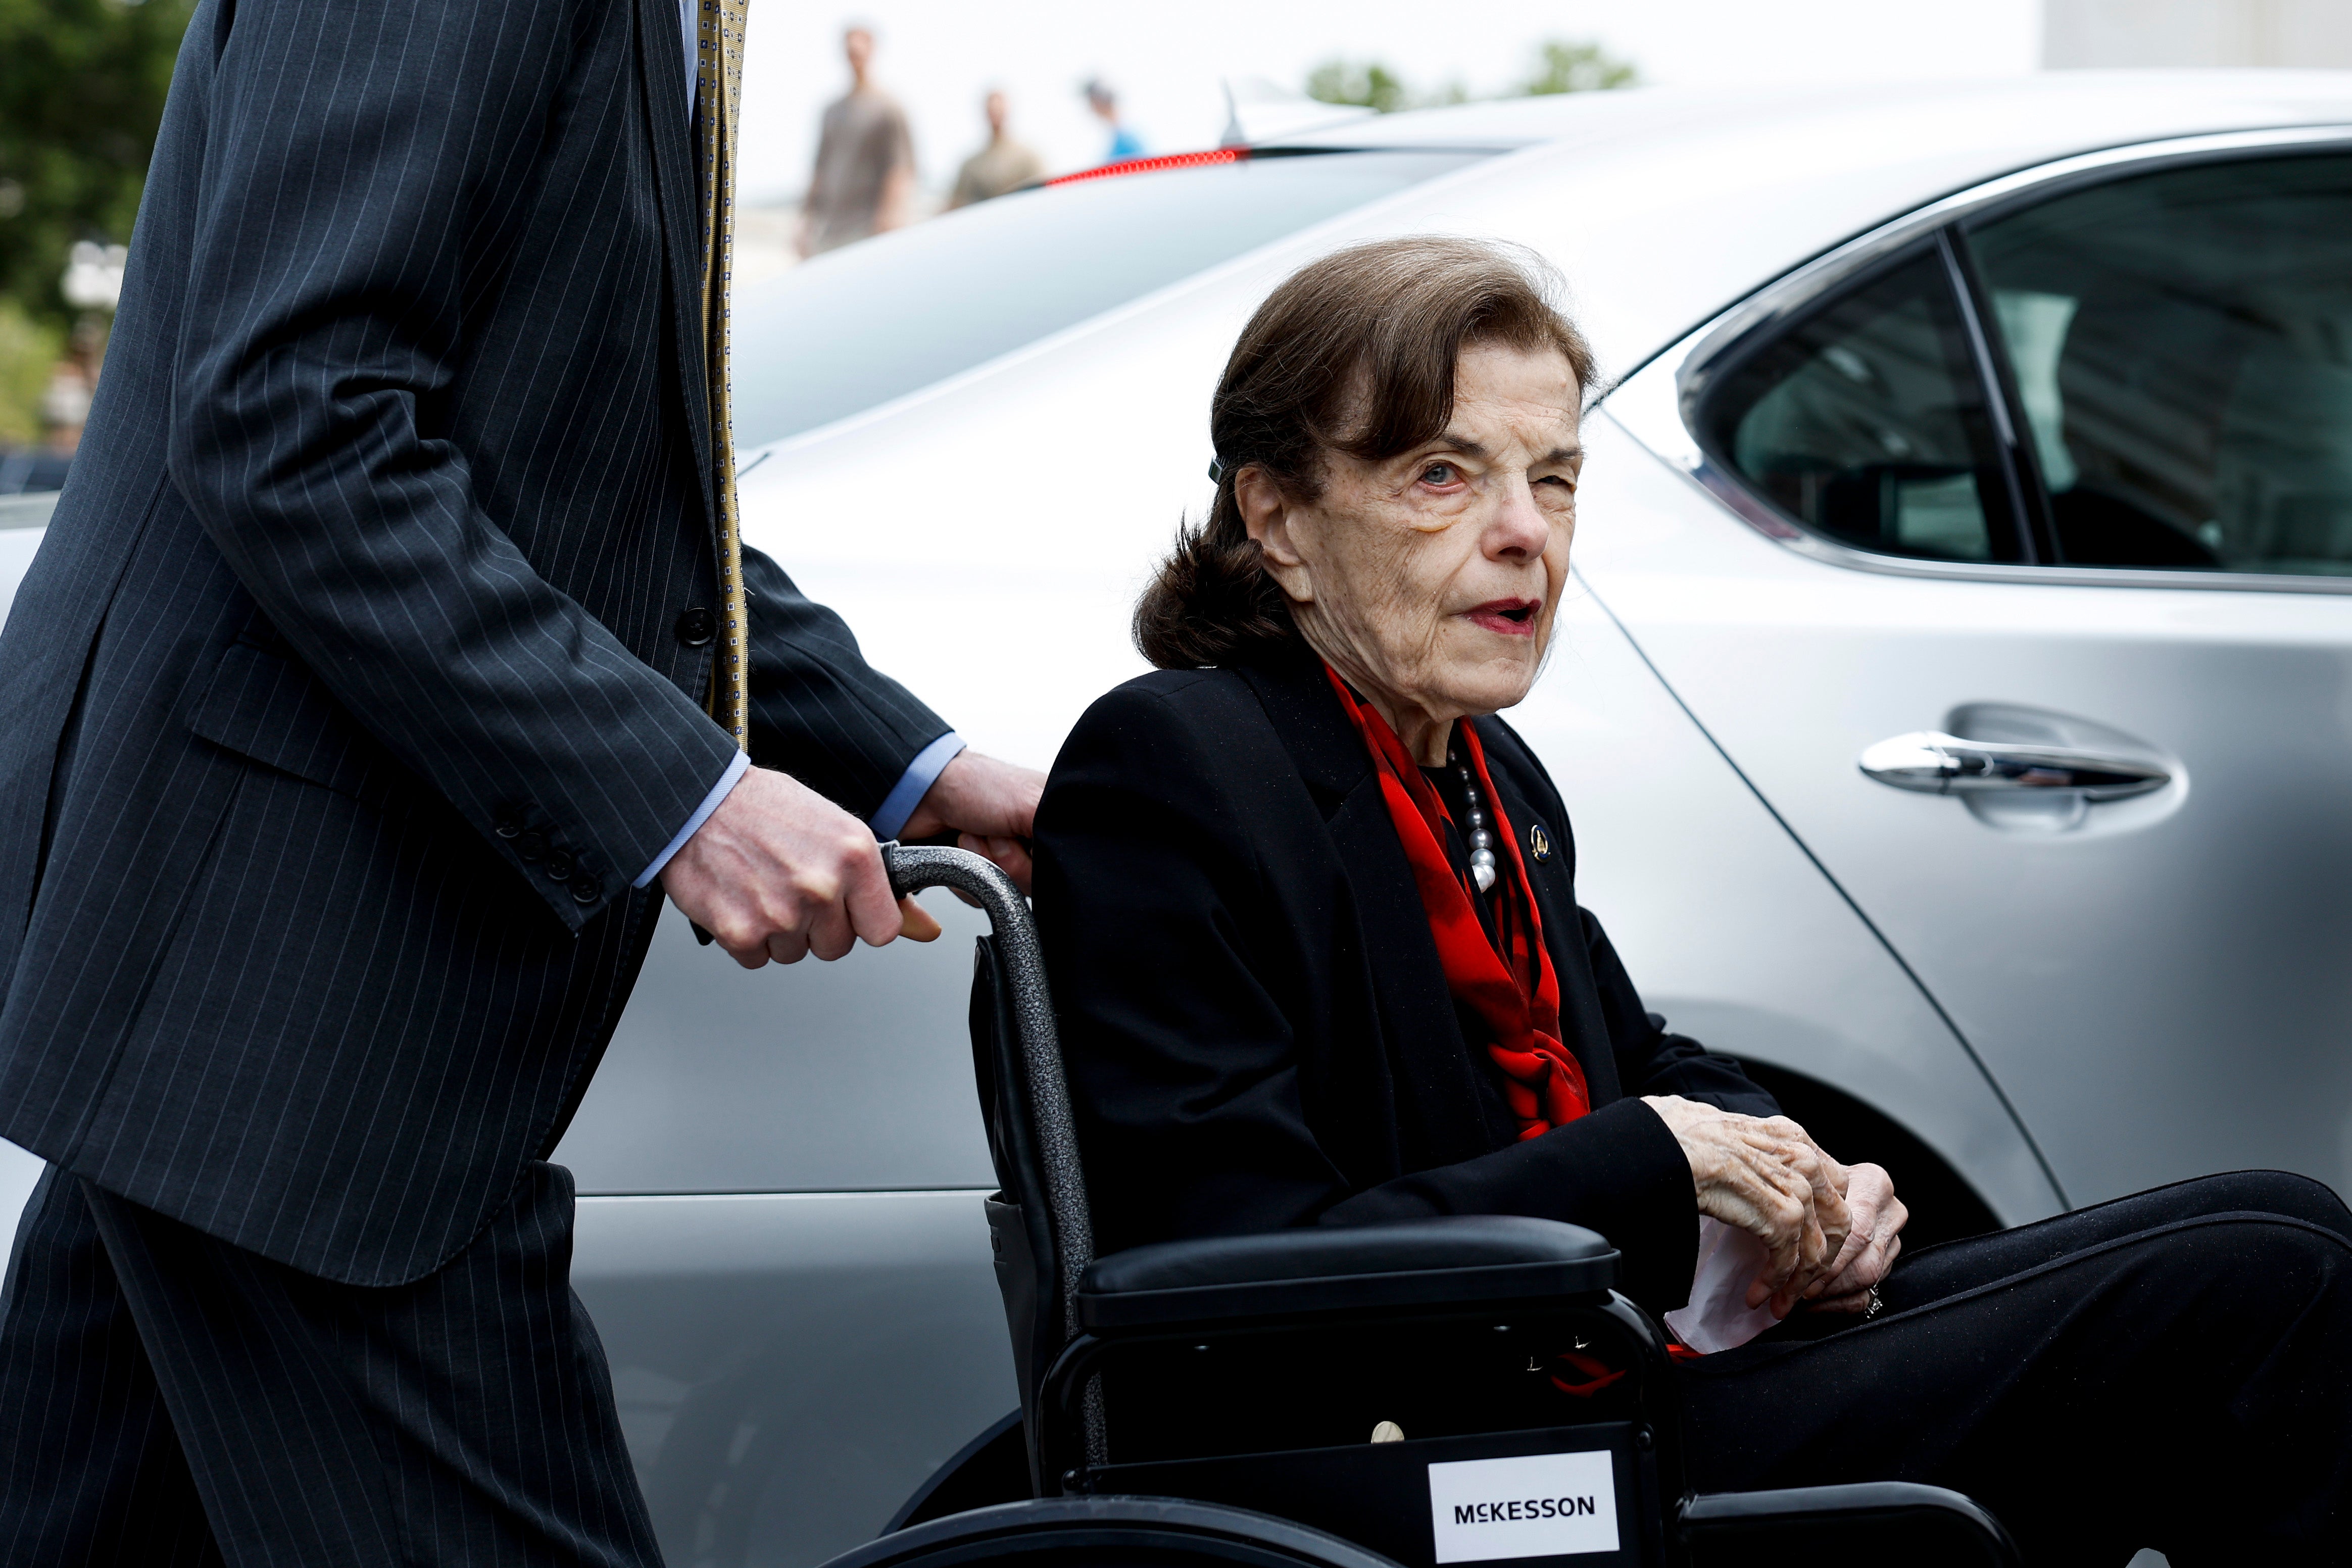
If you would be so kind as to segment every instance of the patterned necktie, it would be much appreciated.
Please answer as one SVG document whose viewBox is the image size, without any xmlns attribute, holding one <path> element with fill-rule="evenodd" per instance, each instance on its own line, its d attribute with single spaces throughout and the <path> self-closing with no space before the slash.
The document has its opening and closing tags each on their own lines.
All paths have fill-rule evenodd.
<svg viewBox="0 0 2352 1568">
<path fill-rule="evenodd" d="M 729 333 L 735 149 L 748 0 L 699 0 L 697 58 L 698 118 L 704 272 L 701 297 L 717 509 L 719 584 L 724 603 L 716 651 L 709 710 L 742 750 L 748 750 L 747 621 L 732 440 Z"/>
</svg>

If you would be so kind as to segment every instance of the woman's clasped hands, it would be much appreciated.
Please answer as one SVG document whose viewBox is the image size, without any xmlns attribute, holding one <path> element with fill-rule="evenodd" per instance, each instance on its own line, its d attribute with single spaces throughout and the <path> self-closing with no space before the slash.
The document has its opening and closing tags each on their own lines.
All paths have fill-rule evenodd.
<svg viewBox="0 0 2352 1568">
<path fill-rule="evenodd" d="M 1750 1308 L 1769 1304 L 1774 1317 L 1784 1317 L 1801 1300 L 1820 1310 L 1863 1312 L 1901 1249 L 1900 1231 L 1908 1215 L 1885 1169 L 1874 1164 L 1842 1165 L 1820 1149 L 1801 1125 L 1785 1117 L 1756 1119 L 1672 1095 L 1643 1097 L 1673 1133 L 1691 1166 L 1699 1212 L 1756 1237 L 1764 1246 L 1768 1260 L 1747 1293 Z"/>
</svg>

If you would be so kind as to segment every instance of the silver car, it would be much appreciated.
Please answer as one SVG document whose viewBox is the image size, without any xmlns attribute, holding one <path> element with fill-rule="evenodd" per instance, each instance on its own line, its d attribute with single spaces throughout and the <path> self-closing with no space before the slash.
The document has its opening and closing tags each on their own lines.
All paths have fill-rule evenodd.
<svg viewBox="0 0 2352 1568">
<path fill-rule="evenodd" d="M 1576 816 L 1581 887 L 1655 1009 L 1754 1068 L 1833 1149 L 1891 1165 L 1927 1238 L 2023 1221 L 2197 1172 L 2269 1164 L 2352 1184 L 2352 74 L 2058 75 L 1976 87 L 1597 94 L 1414 113 L 1017 195 L 813 260 L 738 310 L 738 426 L 748 532 L 857 627 L 868 650 L 990 752 L 1045 762 L 1089 700 L 1142 668 L 1126 636 L 1132 597 L 1180 517 L 1206 507 L 1207 396 L 1235 331 L 1268 288 L 1309 256 L 1359 237 L 1442 229 L 1517 240 L 1554 262 L 1615 384 L 1590 418 L 1576 581 L 1550 669 L 1513 721 L 1547 761 Z M 581 1182 L 577 1281 L 603 1331 L 646 1489 L 673 1564 L 809 1564 L 872 1535 L 933 1468 L 1016 1403 L 980 1205 L 989 1181 L 964 1032 L 971 913 L 942 901 L 949 940 L 744 973 L 669 916 L 610 1054 L 559 1154 Z M 19 571 L 36 531 L 0 521 L 0 575 Z"/>
</svg>

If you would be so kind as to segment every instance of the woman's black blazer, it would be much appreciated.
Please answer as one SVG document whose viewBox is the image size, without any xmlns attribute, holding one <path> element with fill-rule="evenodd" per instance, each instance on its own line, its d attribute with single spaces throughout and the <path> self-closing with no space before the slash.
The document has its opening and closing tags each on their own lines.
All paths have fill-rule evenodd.
<svg viewBox="0 0 2352 1568">
<path fill-rule="evenodd" d="M 1599 1230 L 1624 1253 L 1623 1288 L 1655 1311 L 1681 1305 L 1692 1277 L 1697 1231 L 1692 1173 L 1674 1138 L 1639 1096 L 1669 1092 L 1766 1116 L 1775 1104 L 1738 1068 L 1648 1015 L 1597 921 L 1575 903 L 1572 842 L 1562 804 L 1544 769 L 1507 723 L 1477 720 L 1496 793 L 1528 864 L 1561 994 L 1562 1035 L 1583 1066 L 1595 1110 L 1578 1121 L 1523 1142 L 1483 1044 L 1465 1037 L 1411 873 L 1366 752 L 1312 655 L 1297 647 L 1244 667 L 1152 673 L 1118 687 L 1089 708 L 1059 754 L 1036 819 L 1036 906 L 1076 1103 L 1097 1244 L 1105 1253 L 1155 1240 L 1452 1214 L 1516 1214 L 1569 1220 Z"/>
</svg>

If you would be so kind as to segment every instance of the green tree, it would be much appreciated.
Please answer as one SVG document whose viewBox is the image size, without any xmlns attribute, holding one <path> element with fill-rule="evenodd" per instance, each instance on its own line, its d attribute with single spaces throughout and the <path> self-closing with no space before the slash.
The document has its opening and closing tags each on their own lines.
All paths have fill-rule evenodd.
<svg viewBox="0 0 2352 1568">
<path fill-rule="evenodd" d="M 1335 57 L 1314 68 L 1307 81 L 1307 97 L 1333 104 L 1369 108 L 1384 114 L 1417 105 L 1402 79 L 1381 61 L 1357 63 Z"/>
<path fill-rule="evenodd" d="M 1633 65 L 1612 57 L 1599 44 L 1555 39 L 1545 42 L 1539 48 L 1539 69 L 1524 82 L 1517 96 L 1540 96 L 1588 90 L 1604 90 L 1637 85 L 1638 74 Z"/>
<path fill-rule="evenodd" d="M 70 243 L 80 238 L 128 241 L 179 43 L 194 0 L 0 0 L 0 294 L 35 320 L 63 329 L 72 317 L 58 288 Z"/>
<path fill-rule="evenodd" d="M 32 445 L 40 436 L 39 408 L 50 373 L 66 346 L 66 332 L 52 324 L 32 321 L 15 302 L 0 297 L 0 447 Z"/>
<path fill-rule="evenodd" d="M 1402 76 L 1379 60 L 1354 61 L 1336 56 L 1311 69 L 1306 83 L 1307 96 L 1321 101 L 1372 109 L 1381 113 L 1468 102 L 1474 97 L 1458 79 L 1433 92 L 1418 92 Z M 1553 39 L 1540 46 L 1534 73 L 1497 97 L 1509 98 L 1622 88 L 1637 84 L 1639 75 L 1633 64 L 1614 58 L 1597 43 Z"/>
</svg>

